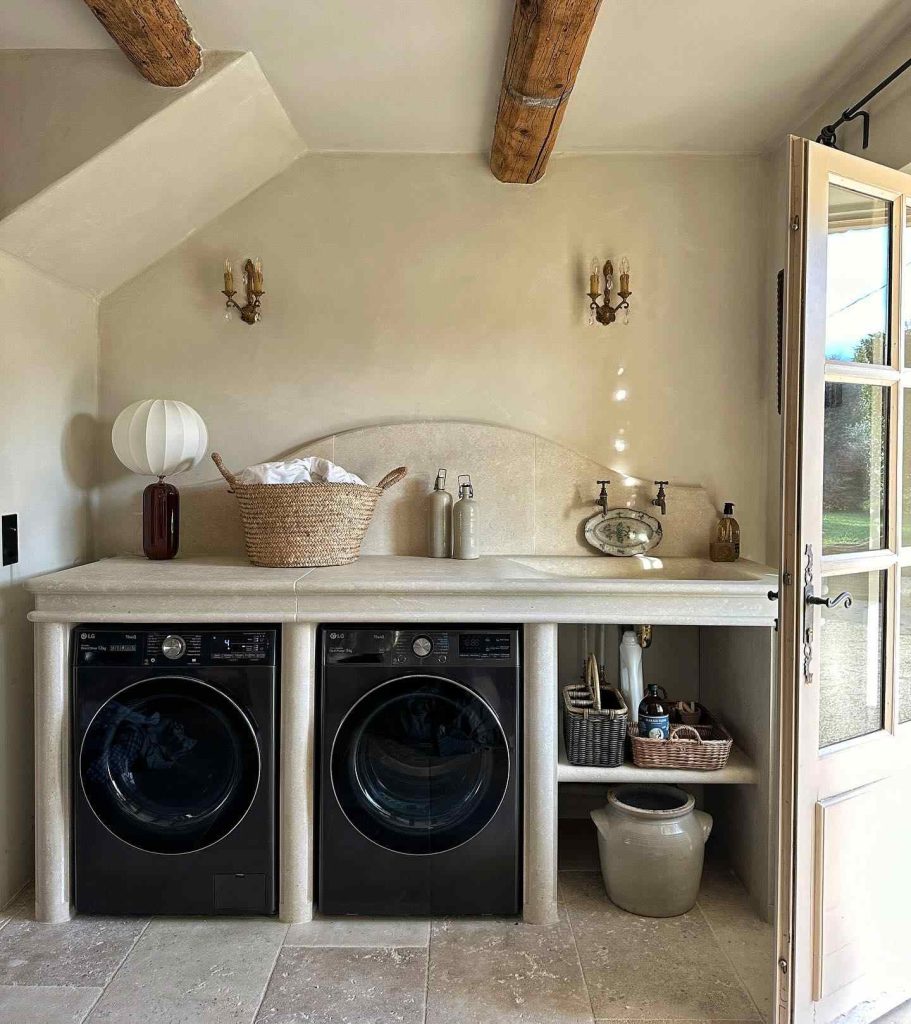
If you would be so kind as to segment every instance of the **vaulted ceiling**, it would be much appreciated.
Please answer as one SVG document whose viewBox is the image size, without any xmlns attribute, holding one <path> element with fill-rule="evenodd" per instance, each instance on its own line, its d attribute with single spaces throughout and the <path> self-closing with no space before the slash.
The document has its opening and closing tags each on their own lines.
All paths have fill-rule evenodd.
<svg viewBox="0 0 911 1024">
<path fill-rule="evenodd" d="M 658 0 L 604 0 L 556 146 L 561 151 L 645 151 L 756 152 L 794 128 L 824 96 L 859 69 L 911 16 L 902 0 Z M 310 150 L 481 152 L 489 148 L 514 0 L 279 0 L 183 0 L 181 5 L 205 49 L 253 51 Z M 0 48 L 106 48 L 114 45 L 82 0 L 4 0 L 0 8 Z"/>
</svg>

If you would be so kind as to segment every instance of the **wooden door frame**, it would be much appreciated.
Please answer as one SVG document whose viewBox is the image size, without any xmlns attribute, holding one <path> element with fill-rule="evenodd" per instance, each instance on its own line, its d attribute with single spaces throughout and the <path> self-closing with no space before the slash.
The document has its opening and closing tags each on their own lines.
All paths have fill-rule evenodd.
<svg viewBox="0 0 911 1024">
<path fill-rule="evenodd" d="M 823 168 L 810 160 L 812 143 L 792 136 L 789 141 L 788 236 L 782 362 L 782 439 L 781 484 L 782 517 L 779 594 L 779 732 L 778 897 L 776 911 L 776 1024 L 790 1024 L 797 1008 L 818 998 L 807 964 L 818 938 L 803 904 L 812 897 L 813 873 L 807 874 L 807 859 L 816 864 L 819 849 L 797 849 L 798 830 L 806 845 L 808 833 L 805 798 L 798 799 L 798 766 L 810 757 L 819 772 L 818 736 L 810 736 L 801 705 L 805 672 L 818 670 L 818 642 L 805 648 L 806 630 L 818 625 L 818 616 L 805 614 L 804 586 L 811 581 L 821 593 L 823 558 L 821 544 L 808 575 L 806 552 L 801 549 L 807 526 L 804 485 L 806 459 L 821 458 L 821 451 L 803 452 L 804 401 L 816 401 L 821 381 L 834 375 L 859 384 L 872 378 L 890 394 L 888 437 L 891 463 L 887 467 L 887 532 L 881 560 L 887 572 L 886 639 L 891 638 L 891 647 L 885 647 L 883 731 L 845 742 L 843 754 L 834 746 L 832 752 L 848 759 L 848 767 L 870 757 L 889 763 L 891 740 L 909 736 L 910 723 L 900 727 L 893 673 L 898 663 L 901 567 L 911 564 L 911 548 L 902 548 L 900 532 L 902 508 L 902 416 L 905 388 L 911 386 L 911 370 L 904 368 L 903 310 L 896 300 L 889 309 L 890 351 L 886 366 L 860 370 L 831 364 L 805 365 L 808 340 L 816 353 L 819 338 L 806 338 L 808 317 L 816 315 L 807 302 L 817 301 L 824 288 L 807 286 L 808 260 L 819 261 L 807 247 L 825 244 L 817 224 L 811 226 L 808 203 L 821 183 L 816 179 Z M 880 189 L 885 199 L 911 194 L 909 187 L 893 189 L 889 177 L 899 172 L 882 168 L 882 187 L 866 183 L 872 175 L 868 162 L 841 152 L 824 164 L 826 180 L 873 195 Z M 890 282 L 898 282 L 893 295 L 900 296 L 903 283 L 902 249 L 907 214 L 904 202 L 895 201 L 892 208 Z M 797 854 L 801 855 L 801 890 L 797 890 Z M 807 699 L 818 703 L 819 679 Z M 844 572 L 849 570 L 852 556 L 844 556 Z M 901 750 L 892 744 L 890 754 L 901 757 Z M 870 554 L 852 557 L 874 561 Z"/>
</svg>

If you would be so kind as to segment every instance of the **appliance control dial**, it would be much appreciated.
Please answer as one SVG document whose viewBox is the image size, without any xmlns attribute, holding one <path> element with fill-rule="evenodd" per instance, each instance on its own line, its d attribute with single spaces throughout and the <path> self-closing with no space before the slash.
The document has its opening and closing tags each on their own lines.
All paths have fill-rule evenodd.
<svg viewBox="0 0 911 1024">
<path fill-rule="evenodd" d="M 175 635 L 168 635 L 163 640 L 161 646 L 162 655 L 171 660 L 176 660 L 183 656 L 186 650 L 186 642 L 182 637 Z"/>
<path fill-rule="evenodd" d="M 417 636 L 412 643 L 412 649 L 415 655 L 423 658 L 430 654 L 433 648 L 432 640 L 425 636 Z"/>
</svg>

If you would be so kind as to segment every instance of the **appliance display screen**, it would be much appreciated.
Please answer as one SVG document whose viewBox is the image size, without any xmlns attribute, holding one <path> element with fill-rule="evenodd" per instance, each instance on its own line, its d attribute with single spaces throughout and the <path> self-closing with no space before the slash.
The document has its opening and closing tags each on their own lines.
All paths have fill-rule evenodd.
<svg viewBox="0 0 911 1024">
<path fill-rule="evenodd" d="M 461 658 L 476 659 L 507 660 L 511 654 L 511 636 L 507 633 L 489 633 L 481 634 L 472 633 L 459 635 L 459 654 Z"/>
</svg>

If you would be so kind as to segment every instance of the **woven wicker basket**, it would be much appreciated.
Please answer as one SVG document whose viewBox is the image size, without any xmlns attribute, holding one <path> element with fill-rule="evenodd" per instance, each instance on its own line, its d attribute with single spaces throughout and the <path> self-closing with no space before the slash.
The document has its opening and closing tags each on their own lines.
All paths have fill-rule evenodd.
<svg viewBox="0 0 911 1024">
<path fill-rule="evenodd" d="M 621 693 L 614 688 L 602 686 L 595 656 L 591 654 L 587 658 L 584 682 L 563 687 L 563 727 L 566 752 L 570 763 L 581 766 L 616 767 L 622 764 L 629 717 L 627 707 Z M 612 706 L 604 707 L 605 701 Z"/>
<path fill-rule="evenodd" d="M 371 522 L 377 503 L 384 492 L 407 476 L 407 469 L 401 466 L 387 474 L 376 487 L 339 483 L 241 484 L 225 466 L 219 454 L 213 453 L 212 458 L 237 499 L 244 529 L 247 554 L 252 564 L 267 567 L 311 567 L 349 564 L 359 558 L 361 542 Z"/>
<path fill-rule="evenodd" d="M 733 744 L 732 736 L 718 723 L 713 721 L 709 730 L 704 726 L 672 725 L 670 739 L 653 739 L 640 736 L 636 727 L 631 725 L 629 732 L 633 761 L 638 768 L 668 768 L 713 771 L 725 767 Z"/>
</svg>

